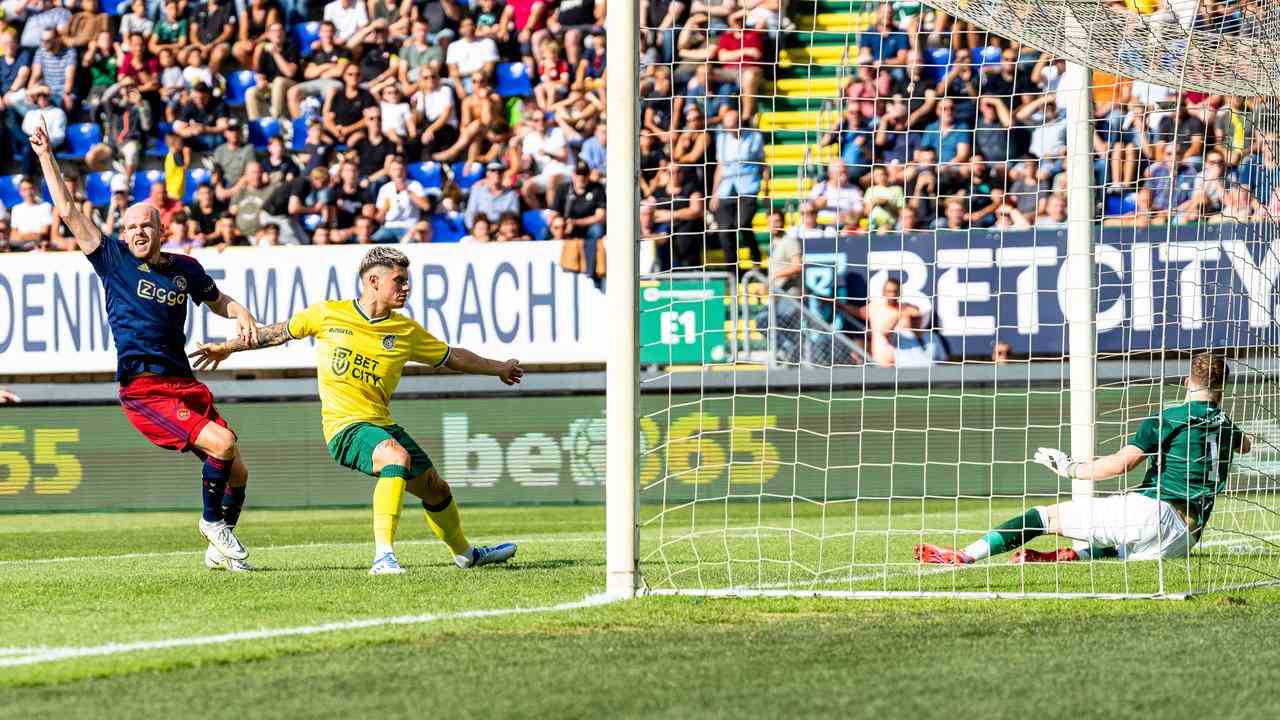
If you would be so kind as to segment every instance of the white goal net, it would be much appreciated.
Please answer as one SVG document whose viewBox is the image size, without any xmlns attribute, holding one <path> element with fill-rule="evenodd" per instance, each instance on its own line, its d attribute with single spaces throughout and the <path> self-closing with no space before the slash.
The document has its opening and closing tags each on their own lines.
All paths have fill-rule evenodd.
<svg viewBox="0 0 1280 720">
<path fill-rule="evenodd" d="M 1239 589 L 1280 580 L 1280 332 L 1274 311 L 1280 270 L 1277 73 L 1270 48 L 1280 33 L 1269 5 L 1171 0 L 939 0 L 935 3 L 833 0 L 649 0 L 641 4 L 637 110 L 639 400 L 636 468 L 639 588 L 652 593 L 745 594 L 915 594 L 1164 597 Z M 1090 484 L 1059 477 L 1030 459 L 1043 446 L 1088 460 L 1133 444 L 1144 419 L 1156 416 L 1160 441 L 1176 444 L 1172 418 L 1186 405 L 1189 361 L 1205 350 L 1226 358 L 1230 373 L 1219 408 L 1252 439 L 1251 453 L 1235 455 L 1221 483 L 1214 459 L 1196 490 L 1176 491 L 1159 472 L 1154 541 L 1139 510 L 1108 521 L 1105 508 L 1143 484 L 1147 461 L 1124 476 Z M 1067 501 L 1091 508 L 1091 523 L 1120 523 L 1112 542 L 1083 543 L 1040 531 L 1034 518 Z M 918 546 L 965 549 L 995 531 L 1002 545 L 972 564 L 921 564 Z M 1062 549 L 1052 562 L 1010 563 L 1017 549 L 1037 558 Z M 1168 550 L 1181 521 L 1186 548 Z"/>
</svg>

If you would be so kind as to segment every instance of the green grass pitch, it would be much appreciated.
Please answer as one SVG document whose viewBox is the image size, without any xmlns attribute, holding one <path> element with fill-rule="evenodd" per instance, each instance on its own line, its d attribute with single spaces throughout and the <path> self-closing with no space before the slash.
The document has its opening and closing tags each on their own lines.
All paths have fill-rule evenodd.
<svg viewBox="0 0 1280 720">
<path fill-rule="evenodd" d="M 464 509 L 469 534 L 476 540 L 518 539 L 521 554 L 508 566 L 460 572 L 412 509 L 402 519 L 400 554 L 410 573 L 401 577 L 368 577 L 370 519 L 367 510 L 247 511 L 241 533 L 262 571 L 246 577 L 204 571 L 193 513 L 0 515 L 0 718 L 139 717 L 806 717 L 1039 717 L 1072 707 L 1089 717 L 1277 717 L 1280 708 L 1271 678 L 1280 657 L 1280 589 L 1266 589 L 1180 601 L 721 599 L 661 597 L 555 612 L 458 618 L 458 612 L 554 606 L 598 593 L 603 587 L 603 511 L 599 508 Z M 779 580 L 767 559 L 786 545 L 720 533 L 726 518 L 705 514 L 706 528 L 672 513 L 665 547 L 645 528 L 646 572 L 655 579 L 668 577 L 658 558 L 687 571 L 690 547 L 699 547 L 705 583 L 719 582 L 716 567 L 734 567 L 738 580 Z M 55 649 L 173 640 L 185 643 L 239 632 L 251 634 L 241 639 L 14 665 L 5 661 Z M 812 583 L 811 570 L 863 561 L 850 543 L 818 550 L 793 531 L 791 576 Z M 256 631 L 421 615 L 413 622 L 262 638 Z M 889 569 L 895 583 L 966 583 L 971 575 L 918 576 L 905 564 Z M 771 526 L 812 529 L 821 517 L 789 513 L 768 518 Z M 881 533 L 884 553 L 899 557 L 912 539 Z M 978 572 L 998 583 L 1019 582 L 995 564 Z M 960 514 L 961 524 L 981 523 L 986 504 Z M 680 540 L 678 529 L 710 529 L 713 534 Z M 1055 581 L 1079 588 L 1079 577 Z"/>
</svg>

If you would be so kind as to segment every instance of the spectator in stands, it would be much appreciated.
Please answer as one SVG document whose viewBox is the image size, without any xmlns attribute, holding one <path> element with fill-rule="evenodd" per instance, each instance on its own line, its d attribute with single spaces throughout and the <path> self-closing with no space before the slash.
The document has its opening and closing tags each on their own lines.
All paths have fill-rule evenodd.
<svg viewBox="0 0 1280 720">
<path fill-rule="evenodd" d="M 720 65 L 719 70 L 727 79 L 735 83 L 738 89 L 742 121 L 748 122 L 753 119 L 758 95 L 765 72 L 770 66 L 762 63 L 764 56 L 764 40 L 761 32 L 744 28 L 746 11 L 737 11 L 729 15 L 729 30 L 721 34 L 708 59 L 718 61 Z"/>
<path fill-rule="evenodd" d="M 464 96 L 470 93 L 473 75 L 481 72 L 485 78 L 491 78 L 499 58 L 497 47 L 492 38 L 476 38 L 475 33 L 475 20 L 468 16 L 462 18 L 459 24 L 459 37 L 450 43 L 446 55 L 446 63 L 450 80 L 459 95 Z"/>
<path fill-rule="evenodd" d="M 68 22 L 65 39 L 66 45 L 72 48 L 84 48 L 94 42 L 100 33 L 108 32 L 108 14 L 99 11 L 98 0 L 80 0 L 78 12 L 71 16 Z"/>
<path fill-rule="evenodd" d="M 13 247 L 11 236 L 11 232 L 8 217 L 0 218 L 0 253 L 5 253 L 17 251 L 22 249 Z M 6 396 L 8 391 L 0 390 L 0 403 L 7 402 L 16 402 L 16 396 Z"/>
<path fill-rule="evenodd" d="M 605 224 L 606 209 L 604 187 L 590 179 L 590 169 L 585 162 L 580 161 L 575 165 L 570 182 L 562 186 L 551 207 L 557 214 L 566 219 L 568 236 L 594 241 L 604 237 L 606 229 Z M 585 251 L 587 267 L 594 267 L 595 257 L 593 243 L 589 243 Z"/>
<path fill-rule="evenodd" d="M 1214 149 L 1206 152 L 1203 168 L 1195 177 L 1191 197 L 1176 207 L 1180 221 L 1188 222 L 1211 217 L 1220 212 L 1224 193 L 1226 188 L 1224 157 L 1220 151 Z"/>
<path fill-rule="evenodd" d="M 586 163 L 591 168 L 592 178 L 601 183 L 607 176 L 607 152 L 606 147 L 607 129 L 606 122 L 602 120 L 597 122 L 592 135 L 583 142 L 579 152 L 579 159 Z M 701 171 L 705 173 L 706 167 L 710 165 L 708 151 L 710 147 L 709 136 L 704 130 L 701 134 L 703 149 L 703 167 Z M 695 149 L 698 144 L 696 136 L 691 144 Z M 697 130 L 685 134 L 698 135 Z M 692 153 L 687 153 L 684 157 L 693 157 Z M 686 136 L 682 133 L 681 138 Z"/>
<path fill-rule="evenodd" d="M 560 185 L 568 179 L 570 155 L 566 140 L 561 128 L 548 128 L 547 118 L 540 112 L 532 112 L 526 116 L 528 127 L 521 143 L 522 168 L 529 176 L 522 189 L 522 194 L 526 204 L 531 208 L 548 207 L 552 205 L 554 196 Z"/>
<path fill-rule="evenodd" d="M 658 62 L 662 64 L 670 64 L 675 56 L 678 24 L 683 18 L 688 5 L 681 0 L 641 0 L 640 15 L 645 21 L 643 26 L 651 35 L 648 44 L 658 52 Z"/>
<path fill-rule="evenodd" d="M 135 83 L 115 85 L 104 94 L 99 109 L 104 118 L 103 124 L 108 142 L 114 141 L 113 146 L 123 167 L 124 174 L 130 183 L 139 165 L 147 138 L 152 130 L 150 106 L 144 101 L 140 89 Z"/>
<path fill-rule="evenodd" d="M 237 36 L 231 52 L 239 65 L 245 68 L 252 68 L 256 45 L 265 40 L 271 25 L 282 22 L 280 9 L 270 0 L 238 0 Z M 275 42 L 281 42 L 278 38 Z"/>
<path fill-rule="evenodd" d="M 1012 347 L 1006 342 L 998 341 L 993 345 L 992 358 L 992 362 L 997 365 L 1002 364 L 1006 364 L 1011 360 Z"/>
<path fill-rule="evenodd" d="M 404 158 L 399 155 L 392 155 L 387 162 L 389 180 L 378 189 L 376 201 L 378 220 L 381 226 L 371 237 L 374 243 L 394 243 L 420 241 L 429 241 L 430 226 L 422 217 L 430 208 L 425 189 L 418 181 L 408 178 Z"/>
<path fill-rule="evenodd" d="M 770 239 L 769 246 L 770 257 L 768 270 L 769 276 L 769 288 L 772 293 L 798 296 L 802 293 L 804 278 L 803 242 L 800 234 L 790 232 L 785 229 L 785 215 L 780 211 L 771 211 L 768 218 Z"/>
<path fill-rule="evenodd" d="M 413 95 L 411 105 L 415 113 L 415 124 L 424 127 L 419 139 L 425 156 L 439 160 L 438 155 L 447 151 L 458 143 L 459 133 L 457 106 L 452 85 L 442 83 L 438 69 L 426 66 L 419 76 L 417 92 Z M 492 112 L 492 105 L 481 99 L 480 110 Z M 473 133 L 480 132 L 482 128 L 472 128 Z"/>
<path fill-rule="evenodd" d="M 274 136 L 268 141 L 267 150 L 267 156 L 261 160 L 264 172 L 268 175 L 271 183 L 276 184 L 290 181 L 302 174 L 301 170 L 286 151 L 283 140 L 278 136 Z"/>
<path fill-rule="evenodd" d="M 130 180 L 123 175 L 118 174 L 111 179 L 109 188 L 111 193 L 104 218 L 95 216 L 99 229 L 105 234 L 111 236 L 116 235 L 122 231 L 124 213 L 131 204 L 130 191 Z"/>
<path fill-rule="evenodd" d="M 401 41 L 409 35 L 411 22 L 415 14 L 413 0 L 369 0 L 368 14 L 372 22 L 385 22 L 385 28 L 390 38 L 395 41 Z"/>
<path fill-rule="evenodd" d="M 336 30 L 333 22 L 325 21 L 319 27 L 317 39 L 310 48 L 298 49 L 304 58 L 302 82 L 288 89 L 286 96 L 290 116 L 296 118 L 304 116 L 303 101 L 310 98 L 327 99 L 332 91 L 341 91 L 344 87 L 344 69 L 352 59 L 350 52 L 336 41 Z"/>
<path fill-rule="evenodd" d="M 694 268 L 702 266 L 706 232 L 704 183 L 693 173 L 678 165 L 670 165 L 667 169 L 665 183 L 648 199 L 644 213 L 648 215 L 654 231 L 650 238 L 656 243 L 658 269 L 666 271 L 675 268 Z"/>
<path fill-rule="evenodd" d="M 1181 160 L 1179 145 L 1175 142 L 1170 142 L 1162 145 L 1159 151 L 1160 161 L 1148 166 L 1144 184 L 1152 190 L 1155 208 L 1164 211 L 1172 211 L 1188 201 L 1194 192 L 1196 175 L 1192 167 Z"/>
<path fill-rule="evenodd" d="M 990 162 L 1002 164 L 1011 159 L 1021 155 L 1021 149 L 1014 147 L 1014 138 L 1015 134 L 1012 130 L 1012 116 L 1003 98 L 995 97 L 980 97 L 978 101 L 979 107 L 978 116 L 973 134 L 973 150 L 982 155 Z"/>
<path fill-rule="evenodd" d="M 19 183 L 21 202 L 9 209 L 12 229 L 12 242 L 22 244 L 25 249 L 42 246 L 47 247 L 51 240 L 53 217 L 52 205 L 44 200 L 38 193 L 37 186 L 30 176 L 24 176 Z"/>
<path fill-rule="evenodd" d="M 1104 220 L 1105 226 L 1144 227 L 1163 224 L 1167 221 L 1167 212 L 1155 209 L 1152 190 L 1147 187 L 1140 187 L 1134 195 L 1135 209 L 1129 213 L 1109 217 Z M 1222 217 L 1227 218 L 1244 217 L 1243 222 L 1248 222 L 1254 207 L 1260 207 L 1251 197 L 1247 189 L 1237 186 L 1224 192 L 1223 198 Z M 1243 214 L 1236 214 L 1233 210 L 1243 210 Z"/>
<path fill-rule="evenodd" d="M 1255 136 L 1253 153 L 1240 164 L 1236 171 L 1236 180 L 1247 187 L 1257 202 L 1261 203 L 1269 200 L 1280 176 L 1280 163 L 1277 163 L 1277 135 L 1274 131 L 1265 130 Z"/>
<path fill-rule="evenodd" d="M 294 86 L 300 65 L 298 51 L 286 34 L 282 22 L 276 21 L 270 23 L 261 41 L 253 44 L 249 65 L 255 73 L 255 86 L 247 91 L 245 99 L 247 116 L 252 120 L 264 117 L 287 119 L 286 104 L 289 90 Z"/>
<path fill-rule="evenodd" d="M 529 241 L 533 238 L 523 232 L 519 214 L 512 212 L 507 212 L 500 217 L 494 237 L 495 242 Z"/>
<path fill-rule="evenodd" d="M 819 225 L 819 210 L 812 201 L 806 201 L 801 204 L 799 211 L 800 220 L 799 224 L 793 225 L 787 229 L 786 234 L 798 240 L 802 245 L 806 242 L 826 238 L 832 238 L 836 236 L 835 228 L 830 225 Z"/>
<path fill-rule="evenodd" d="M 329 174 L 324 168 L 315 168 L 306 176 L 293 177 L 286 181 L 274 184 L 275 190 L 262 207 L 272 223 L 278 227 L 277 240 L 279 244 L 288 245 L 306 244 L 307 238 L 305 227 L 309 220 L 319 225 L 331 223 L 333 212 L 333 190 Z"/>
<path fill-rule="evenodd" d="M 400 86 L 395 82 L 383 88 L 379 105 L 382 132 L 399 148 L 406 149 L 419 138 L 416 122 L 410 105 L 404 101 Z"/>
<path fill-rule="evenodd" d="M 934 229 L 959 231 L 968 230 L 970 226 L 965 200 L 953 196 L 945 201 L 943 207 L 943 216 L 936 219 L 933 225 Z"/>
<path fill-rule="evenodd" d="M 221 72 L 223 64 L 231 53 L 231 44 L 236 36 L 238 23 L 234 5 L 230 0 L 205 0 L 204 5 L 195 13 L 194 20 L 190 26 L 190 46 L 199 50 L 203 56 L 207 58 L 210 69 L 216 73 Z"/>
<path fill-rule="evenodd" d="M 21 46 L 28 51 L 34 51 L 47 46 L 47 32 L 52 32 L 56 35 L 57 28 L 62 28 L 69 24 L 72 14 L 62 6 L 60 0 L 28 0 L 26 8 L 27 14 L 21 33 Z"/>
<path fill-rule="evenodd" d="M 861 66 L 890 65 L 905 65 L 907 53 L 912 46 L 908 35 L 897 27 L 893 18 L 894 5 L 887 3 L 877 4 L 875 26 L 858 35 L 857 65 Z"/>
<path fill-rule="evenodd" d="M 323 16 L 324 20 L 333 24 L 336 31 L 336 40 L 343 45 L 348 45 L 349 41 L 363 28 L 370 26 L 370 21 L 365 5 L 359 0 L 333 0 L 324 6 Z"/>
<path fill-rule="evenodd" d="M 50 146 L 57 151 L 65 141 L 68 123 L 66 114 L 62 108 L 53 104 L 50 89 L 42 85 L 37 85 L 28 90 L 28 96 L 34 105 L 25 113 L 22 122 L 22 132 L 29 137 L 35 133 L 36 128 L 44 126 L 48 134 Z M 38 165 L 34 152 L 27 152 L 24 156 L 24 174 L 34 175 Z"/>
<path fill-rule="evenodd" d="M 375 105 L 364 110 L 364 129 L 352 146 L 361 178 L 366 187 L 377 189 L 387 178 L 390 171 L 388 160 L 400 151 L 395 142 L 381 133 L 382 122 L 380 109 Z"/>
<path fill-rule="evenodd" d="M 16 38 L 12 33 L 0 32 L 0 107 L 4 114 L 4 131 L 7 144 L 0 144 L 0 149 L 6 149 L 11 153 L 11 157 L 24 157 L 28 144 L 25 134 L 21 132 L 22 112 L 18 109 L 26 102 L 26 88 L 30 72 L 29 65 L 20 54 Z"/>
<path fill-rule="evenodd" d="M 484 179 L 471 188 L 464 215 L 465 226 L 469 229 L 473 227 L 478 218 L 484 217 L 491 223 L 496 223 L 501 215 L 506 212 L 518 212 L 520 204 L 519 197 L 514 190 L 503 186 L 502 177 L 506 167 L 500 162 L 496 161 L 487 164 Z"/>
<path fill-rule="evenodd" d="M 361 72 L 358 65 L 349 63 L 342 68 L 342 88 L 328 95 L 325 101 L 323 112 L 324 129 L 340 144 L 353 144 L 362 138 L 366 125 L 365 111 L 376 106 L 376 102 L 372 95 L 361 87 Z"/>
<path fill-rule="evenodd" d="M 478 217 L 467 235 L 460 240 L 461 243 L 486 243 L 494 241 L 489 219 L 483 215 Z M 556 217 L 551 221 L 558 226 L 559 237 L 553 231 L 549 239 L 565 239 L 564 230 L 566 225 L 564 219 Z"/>
<path fill-rule="evenodd" d="M 917 329 L 922 326 L 923 315 L 916 306 L 901 302 L 901 284 L 896 278 L 889 278 L 884 283 L 879 297 L 872 297 L 869 303 L 860 310 L 868 329 L 869 349 L 873 362 L 884 367 L 896 366 L 898 347 L 901 342 L 915 338 Z"/>
<path fill-rule="evenodd" d="M 370 194 L 367 189 L 361 187 L 359 175 L 355 162 L 345 161 L 339 166 L 338 181 L 335 187 L 334 208 L 329 229 L 329 240 L 333 243 L 344 243 L 351 239 L 354 233 L 357 218 L 366 211 L 372 215 L 376 209 L 370 201 Z"/>
<path fill-rule="evenodd" d="M 193 88 L 192 101 L 181 108 L 174 124 L 174 131 L 197 151 L 210 151 L 223 141 L 220 136 L 227 128 L 230 120 L 229 114 L 220 99 L 213 97 L 210 86 L 200 82 Z"/>
<path fill-rule="evenodd" d="M 148 48 L 151 53 L 158 56 L 163 50 L 167 49 L 175 55 L 185 49 L 190 37 L 190 21 L 183 13 L 177 0 L 165 0 L 163 6 L 162 17 L 156 21 L 148 41 Z"/>
<path fill-rule="evenodd" d="M 572 78 L 570 64 L 562 55 L 560 43 L 553 39 L 549 38 L 544 40 L 539 51 L 539 60 L 537 64 L 537 83 L 534 88 L 534 99 L 537 106 L 542 112 L 551 112 L 563 97 L 568 94 Z"/>
<path fill-rule="evenodd" d="M 230 245 L 232 237 L 223 237 L 219 230 L 219 220 L 227 214 L 226 205 L 218 202 L 214 194 L 212 186 L 206 183 L 201 185 L 196 189 L 192 203 L 186 207 L 186 215 L 188 219 L 188 233 L 196 243 L 203 247 Z"/>
<path fill-rule="evenodd" d="M 110 33 L 103 30 L 85 48 L 80 60 L 80 66 L 88 73 L 89 87 L 86 98 L 90 108 L 94 108 L 108 89 L 118 81 L 118 61 Z"/>
<path fill-rule="evenodd" d="M 383 89 L 397 84 L 399 75 L 398 66 L 398 59 L 388 41 L 386 28 L 378 25 L 367 27 L 367 37 L 362 40 L 360 59 L 361 83 L 376 97 L 380 97 Z"/>
<path fill-rule="evenodd" d="M 1067 203 L 1065 198 L 1061 193 L 1053 192 L 1047 199 L 1043 213 L 1037 216 L 1035 222 L 1035 227 L 1048 229 L 1065 228 L 1067 224 Z"/>
<path fill-rule="evenodd" d="M 253 239 L 265 222 L 265 213 L 263 206 L 275 188 L 269 184 L 269 180 L 257 162 L 251 162 L 246 166 L 244 174 L 232 188 L 229 212 L 234 218 L 236 230 L 241 237 Z"/>
<path fill-rule="evenodd" d="M 77 99 L 75 93 L 75 84 L 77 63 L 75 50 L 64 45 L 56 28 L 51 28 L 43 32 L 41 46 L 34 54 L 29 90 L 41 84 L 49 89 L 53 103 L 62 106 L 68 113 L 77 109 Z"/>
<path fill-rule="evenodd" d="M 712 183 L 713 191 L 711 207 L 716 219 L 718 243 L 729 262 L 736 264 L 740 247 L 747 247 L 754 262 L 760 262 L 761 255 L 752 230 L 752 221 L 758 207 L 758 195 L 761 188 L 764 165 L 763 137 L 757 130 L 740 127 L 738 112 L 731 110 L 724 114 L 721 128 L 716 135 L 716 151 L 717 165 Z"/>
<path fill-rule="evenodd" d="M 164 161 L 164 181 L 169 197 L 179 199 L 185 196 L 186 175 L 191 166 L 191 153 L 190 149 L 179 136 L 173 133 L 168 133 L 165 137 L 167 151 Z"/>
<path fill-rule="evenodd" d="M 162 229 L 167 232 L 176 214 L 184 210 L 180 200 L 170 196 L 164 182 L 155 182 L 150 185 L 147 198 L 144 202 L 156 209 L 160 216 Z"/>
<path fill-rule="evenodd" d="M 864 201 L 863 193 L 856 183 L 850 181 L 844 162 L 840 160 L 833 160 L 827 167 L 826 177 L 816 183 L 809 193 L 809 199 L 816 210 L 828 210 L 838 214 L 853 213 L 859 215 L 863 213 Z"/>
<path fill-rule="evenodd" d="M 1067 130 L 1065 113 L 1060 112 L 1053 93 L 1047 93 L 1036 100 L 1024 104 L 1017 112 L 1015 116 L 1020 124 L 1034 126 L 1028 151 L 1040 161 L 1039 170 L 1051 177 L 1055 176 L 1063 170 L 1066 151 L 1066 136 Z"/>
<path fill-rule="evenodd" d="M 594 0 L 561 0 L 548 19 L 547 27 L 550 33 L 563 39 L 565 55 L 569 66 L 576 69 L 581 58 L 584 34 L 603 34 L 605 3 Z"/>
<path fill-rule="evenodd" d="M 892 230 L 896 225 L 900 210 L 904 207 L 906 202 L 903 188 L 899 185 L 890 183 L 887 169 L 882 165 L 876 165 L 871 168 L 870 183 L 863 198 L 867 214 L 869 230 L 880 231 Z"/>
<path fill-rule="evenodd" d="M 410 95 L 419 82 L 423 71 L 428 65 L 434 64 L 438 70 L 443 61 L 443 56 L 438 46 L 432 43 L 428 38 L 429 27 L 427 22 L 420 17 L 412 21 L 410 37 L 400 47 L 398 70 L 400 74 L 400 82 L 405 93 Z"/>
<path fill-rule="evenodd" d="M 998 189 L 993 189 L 991 198 L 992 202 L 983 214 L 995 218 L 988 226 L 998 230 L 1022 230 L 1031 228 L 1032 224 L 1017 206 L 1015 199 Z"/>
<path fill-rule="evenodd" d="M 1224 194 L 1221 215 L 1224 220 L 1230 221 L 1242 224 L 1249 223 L 1260 217 L 1266 217 L 1266 210 L 1245 187 L 1237 185 L 1230 188 Z M 1156 224 L 1165 220 L 1164 214 L 1157 210 L 1153 213 L 1149 211 L 1151 218 L 1151 224 Z M 1140 202 L 1139 211 L 1143 210 Z"/>
<path fill-rule="evenodd" d="M 254 149 L 245 143 L 244 130 L 236 118 L 232 117 L 227 119 L 223 128 L 223 138 L 225 142 L 214 149 L 212 156 L 214 165 L 220 168 L 224 181 L 229 184 L 234 184 L 238 182 L 248 164 L 256 159 Z"/>
<path fill-rule="evenodd" d="M 146 0 L 132 0 L 129 12 L 122 16 L 118 34 L 123 40 L 135 34 L 148 38 L 153 33 L 154 23 L 149 18 Z"/>
</svg>

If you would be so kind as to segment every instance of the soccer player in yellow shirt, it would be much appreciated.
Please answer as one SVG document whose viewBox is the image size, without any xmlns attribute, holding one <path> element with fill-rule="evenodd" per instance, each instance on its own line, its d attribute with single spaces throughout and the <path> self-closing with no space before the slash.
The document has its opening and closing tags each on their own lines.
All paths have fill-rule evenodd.
<svg viewBox="0 0 1280 720">
<path fill-rule="evenodd" d="M 443 343 L 410 318 L 394 311 L 404 307 L 410 288 L 407 257 L 397 249 L 380 245 L 367 253 L 360 266 L 361 296 L 356 300 L 337 300 L 314 303 L 285 322 L 257 328 L 255 347 L 267 347 L 306 337 L 315 337 L 318 381 L 324 434 L 331 456 L 341 465 L 377 478 L 373 497 L 375 556 L 370 575 L 403 573 L 392 546 L 406 489 L 422 500 L 428 526 L 451 549 L 456 564 L 462 568 L 505 562 L 517 553 L 515 543 L 473 547 L 465 537 L 450 486 L 440 477 L 426 453 L 390 416 L 388 404 L 406 362 L 414 361 L 468 373 L 494 375 L 507 385 L 519 384 L 524 372 L 517 360 L 495 361 Z M 203 344 L 192 355 L 196 369 L 214 369 L 233 352 L 251 349 L 250 343 L 237 338 L 221 343 Z"/>
</svg>

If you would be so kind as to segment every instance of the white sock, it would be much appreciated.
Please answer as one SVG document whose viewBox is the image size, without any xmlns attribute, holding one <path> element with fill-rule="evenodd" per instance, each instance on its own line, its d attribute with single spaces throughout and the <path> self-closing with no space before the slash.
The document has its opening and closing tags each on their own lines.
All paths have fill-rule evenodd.
<svg viewBox="0 0 1280 720">
<path fill-rule="evenodd" d="M 375 560 L 387 553 L 394 553 L 393 547 L 389 545 L 385 545 L 381 543 L 375 542 Z"/>
<path fill-rule="evenodd" d="M 962 552 L 976 562 L 990 556 L 990 546 L 984 537 L 965 547 Z"/>
</svg>

